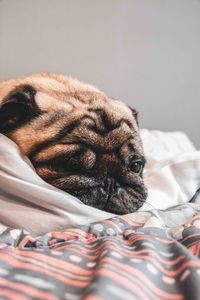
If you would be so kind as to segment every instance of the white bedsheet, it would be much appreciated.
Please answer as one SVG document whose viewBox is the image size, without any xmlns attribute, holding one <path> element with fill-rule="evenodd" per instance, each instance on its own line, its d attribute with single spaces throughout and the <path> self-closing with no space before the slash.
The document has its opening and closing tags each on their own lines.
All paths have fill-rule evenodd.
<svg viewBox="0 0 200 300">
<path fill-rule="evenodd" d="M 112 217 L 112 214 L 84 205 L 76 198 L 44 182 L 35 172 L 29 160 L 21 155 L 16 144 L 4 136 L 0 134 L 0 223 L 15 228 L 23 228 L 35 235 L 42 234 L 49 231 L 56 230 L 75 225 L 82 225 Z M 194 147 L 184 133 L 166 133 L 155 131 L 141 130 L 144 147 L 148 163 L 144 174 L 144 178 L 149 190 L 149 195 L 146 203 L 140 210 L 147 210 L 152 208 L 163 209 L 181 203 L 188 202 L 192 197 L 200 186 L 200 151 L 196 151 Z"/>
<path fill-rule="evenodd" d="M 154 208 L 159 209 L 165 209 L 169 207 L 190 201 L 193 196 L 200 186 L 200 151 L 197 151 L 187 136 L 181 132 L 169 132 L 167 133 L 159 131 L 151 131 L 144 129 L 141 132 L 145 152 L 147 160 L 147 165 L 144 174 L 144 179 L 148 189 L 148 196 L 147 203 L 143 206 L 141 210 L 146 210 Z"/>
</svg>

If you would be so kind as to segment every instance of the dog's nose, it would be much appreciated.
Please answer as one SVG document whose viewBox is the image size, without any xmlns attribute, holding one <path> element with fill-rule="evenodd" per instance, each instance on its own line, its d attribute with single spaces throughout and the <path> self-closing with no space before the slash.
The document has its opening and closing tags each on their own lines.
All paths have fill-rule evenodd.
<svg viewBox="0 0 200 300">
<path fill-rule="evenodd" d="M 114 179 L 115 178 L 109 177 L 105 180 L 104 184 L 105 182 L 105 187 L 109 192 L 110 193 L 114 192 L 119 186 L 120 188 L 120 184 Z"/>
</svg>

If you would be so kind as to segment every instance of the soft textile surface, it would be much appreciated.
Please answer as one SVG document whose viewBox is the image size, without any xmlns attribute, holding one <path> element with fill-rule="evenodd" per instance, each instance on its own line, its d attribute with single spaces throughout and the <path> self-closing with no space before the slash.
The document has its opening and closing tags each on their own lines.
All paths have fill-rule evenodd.
<svg viewBox="0 0 200 300">
<path fill-rule="evenodd" d="M 166 133 L 159 131 L 150 131 L 145 129 L 141 131 L 145 152 L 147 159 L 147 164 L 144 176 L 149 193 L 147 201 L 150 205 L 143 205 L 143 210 L 155 208 L 158 209 L 164 209 L 181 203 L 185 203 L 189 201 L 198 189 L 200 186 L 200 151 L 196 151 L 194 147 L 186 135 L 180 132 L 172 132 Z"/>
<path fill-rule="evenodd" d="M 28 158 L 22 156 L 18 149 L 17 145 L 3 135 L 0 134 L 0 218 L 0 222 L 14 228 L 23 228 L 35 234 L 40 234 L 74 225 L 81 225 L 100 220 L 112 217 L 112 214 L 84 205 L 76 198 L 44 182 L 35 172 Z"/>
<path fill-rule="evenodd" d="M 90 300 L 111 299 L 167 299 L 175 300 L 188 299 L 199 299 L 200 289 L 200 176 L 200 152 L 196 151 L 186 136 L 181 133 L 164 133 L 156 131 L 150 132 L 143 129 L 142 134 L 147 161 L 147 167 L 144 175 L 149 191 L 147 202 L 139 212 L 123 216 L 115 216 L 81 204 L 79 200 L 47 184 L 36 175 L 29 161 L 19 153 L 17 146 L 4 136 L 0 136 L 0 222 L 4 225 L 0 225 L 0 299 L 13 299 L 26 300 L 33 299 L 50 300 L 65 299 L 72 300 L 85 299 Z"/>
<path fill-rule="evenodd" d="M 22 230 L 11 229 L 4 227 L 0 227 L 0 299 L 47 299 L 51 300 L 64 299 L 72 300 L 85 299 L 90 300 L 111 299 L 153 299 L 179 300 L 184 299 L 199 299 L 200 291 L 200 204 L 181 204 L 175 208 L 164 211 L 158 215 L 153 212 L 139 212 L 120 217 L 116 217 L 100 222 L 77 228 L 69 228 L 63 231 L 53 232 L 34 239 Z"/>
<path fill-rule="evenodd" d="M 112 217 L 113 215 L 88 206 L 83 205 L 78 199 L 44 182 L 35 172 L 27 158 L 22 156 L 19 151 L 17 146 L 11 140 L 0 134 L 0 222 L 8 226 L 15 228 L 23 228 L 35 235 L 39 235 L 53 230 L 57 230 L 71 226 L 84 225 L 92 222 L 99 221 Z M 196 151 L 187 137 L 182 133 L 166 133 L 155 131 L 141 130 L 144 147 L 148 163 L 144 175 L 145 181 L 148 187 L 149 193 L 147 202 L 141 210 L 146 210 L 154 208 L 161 209 L 167 208 L 182 203 L 188 202 L 196 192 L 200 185 L 200 151 Z"/>
</svg>

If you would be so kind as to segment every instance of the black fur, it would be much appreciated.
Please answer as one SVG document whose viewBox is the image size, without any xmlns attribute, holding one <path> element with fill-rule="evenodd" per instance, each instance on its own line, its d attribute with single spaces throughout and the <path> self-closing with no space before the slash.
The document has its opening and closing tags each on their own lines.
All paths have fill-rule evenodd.
<svg viewBox="0 0 200 300">
<path fill-rule="evenodd" d="M 0 132 L 6 135 L 10 133 L 13 130 L 22 126 L 34 118 L 41 114 L 41 111 L 37 105 L 35 101 L 35 97 L 36 91 L 32 86 L 28 85 L 24 85 L 19 87 L 10 93 L 2 102 L 0 106 Z"/>
</svg>

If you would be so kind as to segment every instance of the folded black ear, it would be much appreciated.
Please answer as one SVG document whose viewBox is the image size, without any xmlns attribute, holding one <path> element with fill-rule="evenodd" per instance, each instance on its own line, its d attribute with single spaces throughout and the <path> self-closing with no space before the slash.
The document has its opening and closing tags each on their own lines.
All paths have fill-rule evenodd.
<svg viewBox="0 0 200 300">
<path fill-rule="evenodd" d="M 129 106 L 130 111 L 131 109 L 132 114 L 136 121 L 137 125 L 139 125 L 138 118 L 138 114 L 137 110 L 134 109 Z"/>
<path fill-rule="evenodd" d="M 35 97 L 36 91 L 32 86 L 28 85 L 24 85 L 17 88 L 13 91 L 5 98 L 3 100 L 0 104 L 0 132 L 7 135 L 11 131 L 21 126 L 39 114 L 40 114 L 40 110 L 37 105 L 35 101 Z"/>
</svg>

